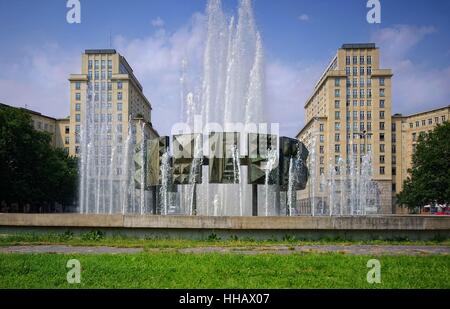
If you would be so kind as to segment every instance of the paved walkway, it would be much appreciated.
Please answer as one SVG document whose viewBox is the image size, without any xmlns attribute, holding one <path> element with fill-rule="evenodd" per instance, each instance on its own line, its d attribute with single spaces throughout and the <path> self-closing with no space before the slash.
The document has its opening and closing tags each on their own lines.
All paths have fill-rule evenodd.
<svg viewBox="0 0 450 309">
<path fill-rule="evenodd" d="M 143 252 L 143 248 L 122 248 L 101 246 L 97 247 L 89 246 L 77 246 L 55 245 L 44 245 L 30 246 L 18 246 L 0 247 L 0 253 L 22 253 L 26 254 L 37 253 L 50 253 L 73 254 L 113 254 L 132 253 L 136 253 Z"/>
<path fill-rule="evenodd" d="M 150 252 L 178 252 L 188 254 L 215 253 L 221 253 L 225 254 L 229 253 L 250 255 L 261 254 L 281 254 L 304 253 L 312 252 L 315 253 L 340 253 L 354 255 L 423 255 L 450 254 L 450 246 L 415 246 L 373 245 L 315 245 L 293 246 L 283 246 L 278 246 L 237 247 L 199 247 L 179 249 L 149 249 Z M 98 247 L 86 246 L 47 245 L 46 245 L 40 245 L 36 246 L 18 246 L 0 247 L 0 253 L 21 253 L 25 254 L 40 253 L 79 254 L 128 254 L 144 252 L 144 248 L 122 248 L 102 246 Z"/>
</svg>

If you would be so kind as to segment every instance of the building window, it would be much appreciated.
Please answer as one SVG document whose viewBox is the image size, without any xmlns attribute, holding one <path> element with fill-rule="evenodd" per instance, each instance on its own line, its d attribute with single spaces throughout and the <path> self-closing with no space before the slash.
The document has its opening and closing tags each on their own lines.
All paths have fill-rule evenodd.
<svg viewBox="0 0 450 309">
<path fill-rule="evenodd" d="M 335 86 L 338 87 L 340 86 L 340 79 L 339 78 L 335 78 Z"/>
<path fill-rule="evenodd" d="M 385 97 L 385 89 L 384 88 L 380 88 L 380 97 Z"/>
<path fill-rule="evenodd" d="M 340 134 L 339 133 L 335 133 L 335 140 L 336 142 L 340 142 Z"/>
<path fill-rule="evenodd" d="M 445 122 L 446 121 L 446 117 L 444 114 L 442 117 L 441 115 L 442 122 Z"/>
<path fill-rule="evenodd" d="M 357 85 L 357 79 L 355 76 L 353 79 L 353 87 L 357 87 L 358 83 Z"/>
<path fill-rule="evenodd" d="M 367 106 L 370 107 L 371 105 L 371 100 L 367 100 Z"/>
<path fill-rule="evenodd" d="M 425 126 L 426 124 L 426 120 L 422 120 L 422 126 Z"/>
<path fill-rule="evenodd" d="M 357 56 L 353 56 L 353 57 L 352 61 L 353 59 L 353 65 L 356 65 L 357 63 Z"/>
<path fill-rule="evenodd" d="M 101 62 L 101 68 L 104 69 L 106 68 L 106 62 L 107 61 L 103 60 Z"/>
<path fill-rule="evenodd" d="M 340 111 L 336 111 L 335 114 L 335 119 L 338 120 L 340 119 Z"/>
<path fill-rule="evenodd" d="M 367 64 L 370 65 L 372 64 L 372 57 L 371 56 L 367 56 Z"/>
<path fill-rule="evenodd" d="M 346 75 L 349 76 L 350 74 L 350 67 L 346 67 Z"/>
<path fill-rule="evenodd" d="M 384 175 L 385 173 L 385 167 L 380 167 L 380 175 Z"/>
<path fill-rule="evenodd" d="M 367 122 L 367 131 L 370 131 L 368 132 L 372 131 L 372 127 L 371 122 Z M 370 135 L 369 136 L 370 138 Z"/>
<path fill-rule="evenodd" d="M 324 146 L 320 146 L 319 148 L 319 152 L 320 154 L 324 154 Z"/>
<path fill-rule="evenodd" d="M 338 131 L 340 130 L 340 122 L 335 122 L 335 130 Z"/>
<path fill-rule="evenodd" d="M 80 93 L 76 93 L 75 96 L 76 101 L 80 101 L 81 99 L 81 94 Z"/>
<path fill-rule="evenodd" d="M 372 80 L 369 76 L 367 79 L 367 86 L 370 87 L 372 86 Z"/>
<path fill-rule="evenodd" d="M 340 144 L 335 144 L 335 151 L 336 153 L 340 153 Z"/>
<path fill-rule="evenodd" d="M 392 175 L 394 175 L 395 177 L 396 173 L 396 169 L 394 166 L 392 169 Z"/>
<path fill-rule="evenodd" d="M 363 76 L 365 75 L 365 68 L 364 67 L 360 67 L 360 75 Z"/>
<path fill-rule="evenodd" d="M 320 169 L 320 175 L 324 175 L 324 169 L 322 166 Z"/>
<path fill-rule="evenodd" d="M 111 79 L 112 77 L 112 71 L 110 70 L 108 70 L 108 79 Z"/>
<path fill-rule="evenodd" d="M 99 60 L 95 60 L 95 69 L 98 70 L 99 68 Z"/>
<path fill-rule="evenodd" d="M 70 132 L 70 127 L 69 126 L 65 126 L 65 134 L 69 134 Z"/>
<path fill-rule="evenodd" d="M 76 115 L 75 119 L 76 117 L 76 122 L 80 122 L 81 120 L 80 114 L 76 114 L 75 117 Z"/>
<path fill-rule="evenodd" d="M 353 119 L 354 121 L 358 120 L 358 112 L 357 111 L 353 111 Z"/>
<path fill-rule="evenodd" d="M 395 144 L 391 146 L 392 153 L 395 154 L 396 152 L 396 145 Z"/>
<path fill-rule="evenodd" d="M 350 65 L 350 56 L 346 56 L 346 65 Z"/>
<path fill-rule="evenodd" d="M 418 121 L 416 121 L 416 127 L 419 127 L 420 126 L 420 122 Z"/>
<path fill-rule="evenodd" d="M 120 113 L 118 114 L 117 115 L 117 120 L 118 122 L 122 122 L 122 114 Z"/>
<path fill-rule="evenodd" d="M 325 142 L 324 141 L 324 135 L 320 135 L 320 137 L 319 138 L 321 143 Z"/>
<path fill-rule="evenodd" d="M 93 63 L 92 59 L 91 61 L 90 59 L 88 62 L 88 69 L 92 69 Z"/>
<path fill-rule="evenodd" d="M 364 64 L 365 63 L 364 59 L 365 61 L 364 56 L 360 56 L 360 64 Z"/>
<path fill-rule="evenodd" d="M 367 97 L 370 98 L 372 97 L 372 89 L 369 88 L 367 91 Z"/>
<path fill-rule="evenodd" d="M 79 82 L 75 82 L 75 88 L 76 90 L 80 90 L 81 88 L 81 83 Z"/>
<path fill-rule="evenodd" d="M 364 131 L 365 130 L 365 126 L 364 122 L 360 122 L 360 131 Z"/>
<path fill-rule="evenodd" d="M 385 130 L 385 123 L 384 122 L 380 122 L 379 124 L 380 126 L 380 130 Z"/>
<path fill-rule="evenodd" d="M 324 163 L 324 157 L 322 156 L 320 156 L 320 164 L 323 165 Z"/>
<path fill-rule="evenodd" d="M 385 134 L 384 133 L 380 133 L 380 141 L 383 142 L 385 141 Z"/>
<path fill-rule="evenodd" d="M 392 155 L 392 164 L 396 164 L 396 155 Z"/>
<path fill-rule="evenodd" d="M 95 71 L 94 75 L 94 79 L 97 80 L 99 79 L 99 72 L 97 71 Z"/>
<path fill-rule="evenodd" d="M 80 111 L 81 109 L 81 104 L 80 103 L 76 103 L 75 105 L 75 109 L 76 111 Z"/>
<path fill-rule="evenodd" d="M 380 85 L 381 86 L 385 86 L 385 78 L 384 77 L 380 77 L 379 81 Z"/>
<path fill-rule="evenodd" d="M 379 103 L 380 108 L 385 108 L 385 100 L 380 100 Z"/>
<path fill-rule="evenodd" d="M 340 97 L 340 89 L 335 89 L 335 97 Z"/>
<path fill-rule="evenodd" d="M 371 111 L 367 111 L 367 120 L 371 120 L 372 119 L 371 116 Z"/>
<path fill-rule="evenodd" d="M 385 151 L 385 144 L 380 144 L 380 153 L 384 153 Z"/>
<path fill-rule="evenodd" d="M 380 164 L 385 164 L 385 156 L 384 155 L 380 155 Z"/>
<path fill-rule="evenodd" d="M 357 67 L 353 67 L 353 76 L 357 76 L 358 74 L 358 68 Z"/>
<path fill-rule="evenodd" d="M 428 124 L 431 125 L 432 125 L 432 119 L 430 119 L 432 118 L 428 119 Z"/>
<path fill-rule="evenodd" d="M 340 108 L 340 101 L 339 100 L 335 100 L 335 108 L 338 109 Z"/>
<path fill-rule="evenodd" d="M 67 135 L 65 138 L 65 145 L 69 145 L 70 141 L 70 139 Z"/>
<path fill-rule="evenodd" d="M 80 133 L 80 125 L 76 125 L 75 127 L 75 131 L 76 133 Z"/>
<path fill-rule="evenodd" d="M 118 92 L 117 94 L 117 98 L 118 100 L 122 100 L 122 92 Z"/>
<path fill-rule="evenodd" d="M 369 75 L 370 76 L 372 72 L 372 68 L 370 66 L 368 67 L 367 68 L 367 75 Z"/>
<path fill-rule="evenodd" d="M 360 100 L 360 107 L 364 107 L 364 100 Z"/>
<path fill-rule="evenodd" d="M 352 93 L 353 91 L 353 97 L 355 100 L 358 96 L 356 95 L 358 94 L 357 89 L 353 89 Z M 356 107 L 357 105 L 357 100 L 356 102 Z"/>
<path fill-rule="evenodd" d="M 122 89 L 123 88 L 123 84 L 122 81 L 118 81 L 117 84 L 117 89 Z"/>
<path fill-rule="evenodd" d="M 365 96 L 365 90 L 364 89 L 360 89 L 360 98 L 364 98 Z"/>
<path fill-rule="evenodd" d="M 396 185 L 394 182 L 392 185 L 392 192 L 396 192 Z"/>
<path fill-rule="evenodd" d="M 107 122 L 112 122 L 112 114 L 107 114 Z"/>
<path fill-rule="evenodd" d="M 80 153 L 80 148 L 81 147 L 77 146 L 75 148 L 75 153 L 78 154 Z"/>
<path fill-rule="evenodd" d="M 385 119 L 385 112 L 384 111 L 380 111 L 379 113 L 380 119 Z"/>
<path fill-rule="evenodd" d="M 417 134 L 416 133 L 412 133 L 412 141 L 415 142 L 417 141 Z"/>
<path fill-rule="evenodd" d="M 324 132 L 324 124 L 320 124 L 319 127 L 320 132 Z"/>
<path fill-rule="evenodd" d="M 118 111 L 122 111 L 122 103 L 117 103 L 117 109 Z"/>
<path fill-rule="evenodd" d="M 105 71 L 101 71 L 101 79 L 104 80 L 106 79 L 106 72 Z"/>
<path fill-rule="evenodd" d="M 111 69 L 112 67 L 112 60 L 108 60 L 108 68 Z"/>
</svg>

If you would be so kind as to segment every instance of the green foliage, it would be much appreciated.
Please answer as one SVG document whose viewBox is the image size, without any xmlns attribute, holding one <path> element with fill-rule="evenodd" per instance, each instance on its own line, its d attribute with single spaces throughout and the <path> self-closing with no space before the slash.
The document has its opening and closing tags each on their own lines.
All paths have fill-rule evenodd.
<svg viewBox="0 0 450 309">
<path fill-rule="evenodd" d="M 76 193 L 77 175 L 77 158 L 70 157 L 62 149 L 53 149 L 50 144 L 51 137 L 49 133 L 36 131 L 32 128 L 30 115 L 20 109 L 8 107 L 0 107 L 0 176 L 0 201 L 8 204 L 18 203 L 21 211 L 26 203 L 36 207 L 59 203 L 65 205 L 72 204 Z"/>
<path fill-rule="evenodd" d="M 411 176 L 404 181 L 403 190 L 397 197 L 399 205 L 405 205 L 409 208 L 416 211 L 425 205 L 437 203 L 442 204 L 450 204 L 450 123 L 446 122 L 436 127 L 432 132 L 421 134 L 419 137 L 415 152 L 413 156 L 413 167 L 409 172 Z"/>
<path fill-rule="evenodd" d="M 103 239 L 104 238 L 104 234 L 102 231 L 98 230 L 95 230 L 88 232 L 82 235 L 81 238 L 82 240 L 93 241 L 99 241 Z"/>
<path fill-rule="evenodd" d="M 212 233 L 208 236 L 207 240 L 210 241 L 219 241 L 221 239 L 217 234 L 213 233 Z"/>
</svg>

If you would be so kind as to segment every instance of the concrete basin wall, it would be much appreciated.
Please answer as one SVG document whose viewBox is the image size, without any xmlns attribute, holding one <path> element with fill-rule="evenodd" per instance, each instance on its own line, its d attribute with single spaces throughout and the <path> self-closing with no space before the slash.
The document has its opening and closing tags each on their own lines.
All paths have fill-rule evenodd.
<svg viewBox="0 0 450 309">
<path fill-rule="evenodd" d="M 213 217 L 195 216 L 111 215 L 61 214 L 0 214 L 0 232 L 5 233 L 30 232 L 41 233 L 71 231 L 78 233 L 94 230 L 101 230 L 109 234 L 115 234 L 130 235 L 140 237 L 170 237 L 200 239 L 206 238 L 213 233 L 224 238 L 231 236 L 248 237 L 256 239 L 281 238 L 287 235 L 301 239 L 334 238 L 357 239 L 393 239 L 400 238 L 417 239 L 450 238 L 450 217 L 399 215 L 386 215 L 351 217 L 312 217 L 308 216 L 292 217 Z"/>
</svg>

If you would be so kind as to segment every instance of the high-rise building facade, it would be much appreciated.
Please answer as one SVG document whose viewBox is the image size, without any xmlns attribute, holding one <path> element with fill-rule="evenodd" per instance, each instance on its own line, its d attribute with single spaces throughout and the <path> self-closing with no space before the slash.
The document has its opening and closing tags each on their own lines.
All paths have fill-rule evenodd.
<svg viewBox="0 0 450 309">
<path fill-rule="evenodd" d="M 362 157 L 369 152 L 372 154 L 372 179 L 378 186 L 381 207 L 380 212 L 385 213 L 392 213 L 392 162 L 391 151 L 392 147 L 391 126 L 391 79 L 393 75 L 391 69 L 380 69 L 380 50 L 372 43 L 366 44 L 345 44 L 340 48 L 315 86 L 312 94 L 305 104 L 305 126 L 296 137 L 308 147 L 311 155 L 316 159 L 315 170 L 309 172 L 314 176 L 309 182 L 307 189 L 299 193 L 299 200 L 306 200 L 310 198 L 311 186 L 319 189 L 321 175 L 330 175 L 330 169 L 335 169 L 337 176 L 349 173 L 348 165 L 352 157 L 356 157 L 357 164 L 361 164 Z M 346 167 L 342 168 L 340 162 L 346 162 Z"/>
<path fill-rule="evenodd" d="M 117 143 L 122 143 L 128 134 L 130 121 L 135 122 L 137 118 L 147 123 L 146 129 L 150 131 L 149 137 L 156 137 L 157 133 L 153 128 L 151 122 L 151 105 L 143 93 L 143 88 L 135 76 L 132 69 L 124 57 L 112 49 L 102 49 L 96 50 L 92 49 L 85 51 L 82 55 L 82 61 L 81 74 L 72 74 L 69 79 L 70 83 L 70 141 L 69 154 L 78 155 L 81 149 L 81 133 L 83 120 L 86 119 L 86 107 L 88 102 L 92 102 L 95 111 L 93 115 L 95 123 L 107 123 L 106 127 L 112 138 L 115 138 Z"/>
</svg>

